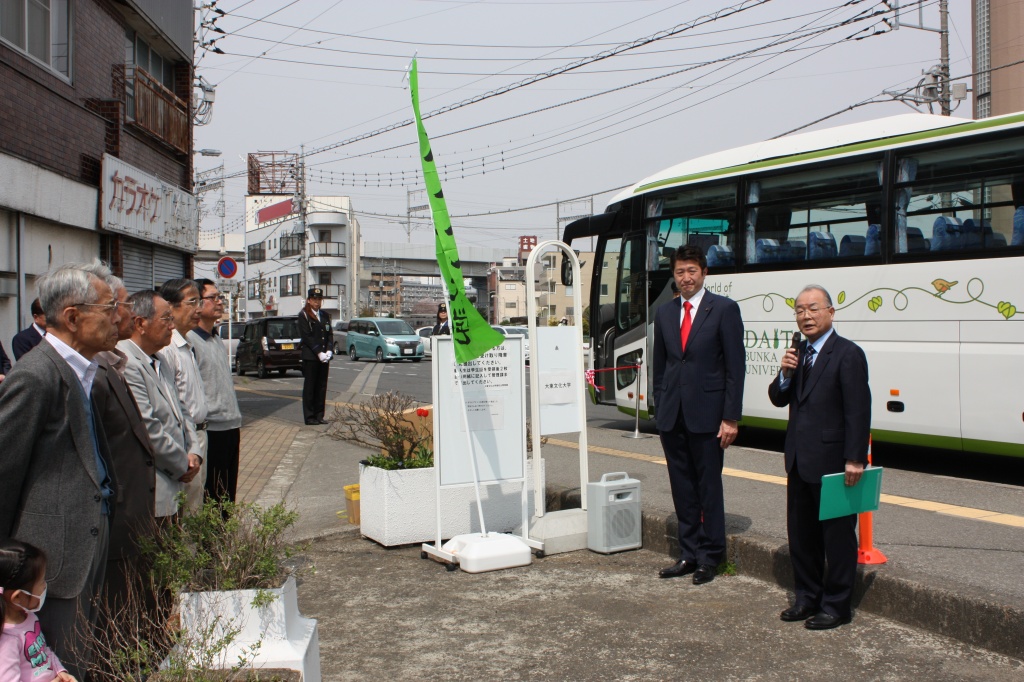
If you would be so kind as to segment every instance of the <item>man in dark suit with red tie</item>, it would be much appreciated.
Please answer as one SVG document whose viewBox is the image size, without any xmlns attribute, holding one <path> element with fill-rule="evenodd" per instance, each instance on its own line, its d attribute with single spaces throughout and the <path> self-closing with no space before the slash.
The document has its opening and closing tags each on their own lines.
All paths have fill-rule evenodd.
<svg viewBox="0 0 1024 682">
<path fill-rule="evenodd" d="M 724 451 L 735 439 L 741 414 L 745 365 L 744 361 L 743 324 L 737 303 L 704 289 L 707 266 L 703 250 L 685 245 L 672 254 L 671 266 L 674 280 L 681 296 L 659 307 L 655 320 L 652 364 L 656 420 L 668 466 L 671 488 L 679 529 L 680 561 L 660 572 L 662 579 L 693 574 L 694 585 L 713 581 L 718 564 L 724 559 L 726 548 L 723 478 Z"/>
<path fill-rule="evenodd" d="M 866 356 L 860 347 L 835 333 L 833 327 L 834 307 L 826 289 L 810 284 L 797 296 L 794 307 L 798 326 L 807 341 L 787 350 L 781 361 L 781 371 L 769 387 L 769 400 L 778 407 L 789 406 L 785 453 L 787 479 L 787 525 L 795 588 L 795 604 L 781 613 L 779 618 L 788 622 L 805 621 L 805 627 L 812 630 L 830 629 L 851 622 L 851 602 L 857 563 L 856 515 L 818 521 L 823 475 L 845 473 L 845 484 L 852 487 L 860 478 L 867 458 L 871 404 Z"/>
</svg>

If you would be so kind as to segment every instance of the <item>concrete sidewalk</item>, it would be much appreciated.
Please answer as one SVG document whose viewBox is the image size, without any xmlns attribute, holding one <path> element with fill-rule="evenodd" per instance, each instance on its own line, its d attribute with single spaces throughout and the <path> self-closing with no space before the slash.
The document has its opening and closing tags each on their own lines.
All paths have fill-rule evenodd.
<svg viewBox="0 0 1024 682">
<path fill-rule="evenodd" d="M 891 508 L 884 504 L 875 540 L 890 559 L 886 565 L 861 569 L 855 601 L 857 630 L 870 613 L 1017 658 L 1024 658 L 1024 583 L 1020 576 L 1024 545 L 1024 529 L 914 509 Z M 291 540 L 322 539 L 339 533 L 351 539 L 345 552 L 390 556 L 396 550 L 384 550 L 369 540 L 356 541 L 357 529 L 347 523 L 342 486 L 358 482 L 358 462 L 370 454 L 366 449 L 326 437 L 325 427 L 296 427 L 281 420 L 262 419 L 247 426 L 253 439 L 273 441 L 278 463 L 272 474 L 261 468 L 258 502 L 268 505 L 283 499 L 301 514 Z M 730 448 L 725 466 L 748 475 L 726 477 L 726 504 L 730 537 L 730 557 L 743 577 L 756 578 L 788 590 L 792 583 L 785 538 L 784 487 L 757 470 L 780 472 L 779 454 Z M 667 480 L 656 439 L 637 441 L 622 439 L 619 431 L 591 428 L 590 480 L 597 480 L 603 472 L 626 470 L 643 482 L 644 548 L 662 558 L 648 560 L 650 578 L 675 550 L 675 526 Z M 549 509 L 578 505 L 578 454 L 561 438 L 544 446 Z M 989 490 L 978 490 L 997 511 L 1012 512 L 1024 493 L 1008 487 L 1000 498 Z M 775 591 L 772 619 L 787 603 L 783 592 Z M 289 432 L 295 434 L 287 448 L 283 446 Z M 960 482 L 955 489 L 970 488 L 970 482 Z M 928 535 L 944 538 L 941 547 Z M 899 543 L 880 542 L 885 538 L 899 538 Z M 538 566 L 558 557 L 548 557 L 537 562 Z"/>
</svg>

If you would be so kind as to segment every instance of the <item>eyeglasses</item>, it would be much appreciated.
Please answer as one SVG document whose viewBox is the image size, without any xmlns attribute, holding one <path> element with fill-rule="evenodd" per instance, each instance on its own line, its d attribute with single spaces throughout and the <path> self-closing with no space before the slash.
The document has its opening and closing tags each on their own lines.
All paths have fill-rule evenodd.
<svg viewBox="0 0 1024 682">
<path fill-rule="evenodd" d="M 193 298 L 181 301 L 177 305 L 194 308 L 198 307 L 201 303 L 201 299 L 197 298 Z"/>
<path fill-rule="evenodd" d="M 201 297 L 201 300 L 206 301 L 206 300 L 213 301 L 218 301 L 222 303 L 226 300 L 226 296 L 219 294 L 211 295 Z"/>
<path fill-rule="evenodd" d="M 158 321 L 164 322 L 166 324 L 170 324 L 174 323 L 174 318 L 172 314 L 168 314 L 155 319 Z"/>
<path fill-rule="evenodd" d="M 132 309 L 134 305 L 132 302 L 128 301 L 118 301 L 117 304 L 118 305 L 122 306 L 130 310 Z"/>
<path fill-rule="evenodd" d="M 793 310 L 796 317 L 800 317 L 809 314 L 815 317 L 820 312 L 829 310 L 832 306 L 811 306 L 804 308 L 797 308 Z"/>
<path fill-rule="evenodd" d="M 82 306 L 99 308 L 108 314 L 115 312 L 119 304 L 117 300 L 106 303 L 79 303 L 73 304 L 68 307 L 78 307 Z"/>
</svg>

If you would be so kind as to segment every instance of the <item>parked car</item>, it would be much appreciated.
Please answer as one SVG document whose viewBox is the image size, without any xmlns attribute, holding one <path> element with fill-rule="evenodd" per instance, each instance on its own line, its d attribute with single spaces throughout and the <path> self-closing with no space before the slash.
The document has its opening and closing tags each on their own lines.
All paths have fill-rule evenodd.
<svg viewBox="0 0 1024 682">
<path fill-rule="evenodd" d="M 379 362 L 395 359 L 410 359 L 414 362 L 420 362 L 424 354 L 424 341 L 409 324 L 403 320 L 392 318 L 357 318 L 350 321 L 346 339 L 350 359 L 354 361 L 361 357 L 374 358 Z"/>
<path fill-rule="evenodd" d="M 492 328 L 506 336 L 511 335 L 520 335 L 524 337 L 523 346 L 524 350 L 525 362 L 528 364 L 530 360 L 530 354 L 529 331 L 528 327 L 509 326 L 499 325 L 492 325 Z"/>
<path fill-rule="evenodd" d="M 339 321 L 334 324 L 333 334 L 334 344 L 333 351 L 335 355 L 341 355 L 347 353 L 347 345 L 346 340 L 349 327 L 349 321 Z"/>
<path fill-rule="evenodd" d="M 416 330 L 417 335 L 421 337 L 424 348 L 424 356 L 432 356 L 430 339 L 433 326 L 419 327 Z"/>
<path fill-rule="evenodd" d="M 226 322 L 217 326 L 216 333 L 227 345 L 229 358 L 232 368 L 234 368 L 234 360 L 238 343 L 244 332 L 245 322 L 233 322 L 230 327 L 230 338 L 229 335 L 229 326 Z"/>
<path fill-rule="evenodd" d="M 276 370 L 283 376 L 290 369 L 301 370 L 301 344 L 297 320 L 294 316 L 272 316 L 248 321 L 245 325 L 242 338 L 238 341 L 236 359 L 236 371 L 239 376 L 244 376 L 246 371 L 255 371 L 259 378 L 266 378 L 270 372 Z"/>
</svg>

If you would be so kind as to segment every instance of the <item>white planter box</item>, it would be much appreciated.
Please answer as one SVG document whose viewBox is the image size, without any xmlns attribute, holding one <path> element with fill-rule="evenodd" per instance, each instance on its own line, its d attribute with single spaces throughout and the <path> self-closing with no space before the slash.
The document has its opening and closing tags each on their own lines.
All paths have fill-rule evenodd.
<svg viewBox="0 0 1024 682">
<path fill-rule="evenodd" d="M 436 539 L 436 486 L 434 469 L 385 470 L 360 464 L 360 534 L 386 546 L 431 542 Z M 481 485 L 481 499 L 488 532 L 511 532 L 522 524 L 521 503 L 522 483 L 518 481 Z M 449 539 L 457 535 L 480 531 L 474 487 L 470 485 L 442 489 L 441 519 L 442 539 Z M 527 462 L 528 504 L 528 518 L 534 513 L 532 459 Z"/>
<path fill-rule="evenodd" d="M 244 590 L 186 593 L 181 594 L 181 613 L 182 625 L 189 640 L 196 641 L 198 637 L 213 644 L 222 639 L 232 630 L 240 630 L 232 642 L 211 666 L 215 669 L 226 669 L 238 664 L 239 656 L 249 658 L 253 644 L 260 643 L 248 667 L 257 668 L 278 668 L 301 671 L 303 682 L 321 682 L 317 621 L 301 616 L 298 610 L 296 584 L 293 576 L 289 576 L 282 588 L 269 590 L 276 598 L 270 604 L 257 608 L 251 606 L 258 590 Z"/>
</svg>

